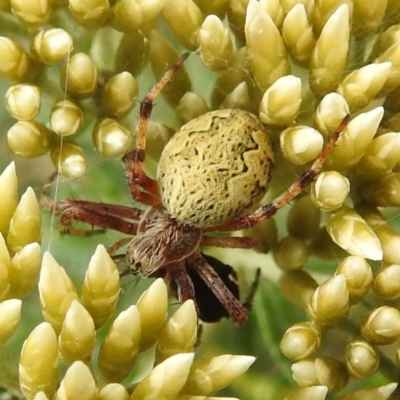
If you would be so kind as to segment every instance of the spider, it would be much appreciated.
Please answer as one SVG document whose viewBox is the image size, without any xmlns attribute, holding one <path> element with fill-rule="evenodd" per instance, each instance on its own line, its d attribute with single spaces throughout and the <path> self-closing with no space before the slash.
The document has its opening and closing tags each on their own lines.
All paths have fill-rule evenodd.
<svg viewBox="0 0 400 400">
<path fill-rule="evenodd" d="M 184 53 L 142 100 L 136 132 L 136 148 L 130 151 L 122 158 L 131 195 L 134 200 L 147 206 L 144 211 L 133 207 L 72 199 L 56 202 L 55 210 L 61 212 L 61 227 L 64 232 L 78 232 L 70 226 L 73 220 L 108 229 L 116 230 L 134 237 L 118 242 L 112 247 L 113 251 L 127 243 L 126 260 L 132 273 L 144 276 L 161 276 L 175 287 L 179 301 L 194 300 L 200 317 L 199 303 L 202 297 L 200 281 L 207 286 L 228 315 L 239 325 L 245 323 L 248 317 L 249 308 L 239 302 L 237 290 L 230 285 L 227 277 L 231 271 L 220 267 L 217 260 L 204 256 L 200 251 L 202 245 L 236 248 L 252 248 L 258 244 L 254 239 L 247 237 L 214 236 L 214 233 L 235 231 L 249 228 L 268 218 L 297 195 L 313 181 L 346 125 L 348 117 L 344 119 L 316 160 L 286 191 L 269 204 L 261 206 L 252 213 L 246 213 L 247 209 L 261 199 L 268 187 L 274 160 L 268 133 L 259 119 L 249 112 L 232 109 L 208 112 L 184 125 L 165 146 L 160 158 L 157 171 L 157 179 L 153 179 L 144 172 L 146 133 L 154 101 L 189 55 Z"/>
</svg>

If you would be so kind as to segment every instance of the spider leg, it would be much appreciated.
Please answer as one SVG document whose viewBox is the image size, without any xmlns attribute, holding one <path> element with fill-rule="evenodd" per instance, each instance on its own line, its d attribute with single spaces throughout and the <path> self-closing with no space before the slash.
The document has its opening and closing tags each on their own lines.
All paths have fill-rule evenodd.
<svg viewBox="0 0 400 400">
<path fill-rule="evenodd" d="M 252 248 L 258 246 L 258 240 L 248 237 L 227 237 L 207 236 L 203 236 L 201 242 L 201 246 L 211 246 L 231 248 Z"/>
<path fill-rule="evenodd" d="M 136 149 L 126 154 L 122 160 L 123 160 L 130 190 L 133 198 L 141 203 L 152 206 L 156 206 L 161 204 L 161 200 L 159 194 L 157 181 L 147 176 L 143 169 L 144 165 L 146 144 L 146 134 L 149 120 L 152 110 L 154 101 L 166 85 L 172 78 L 179 68 L 190 54 L 185 52 L 180 59 L 167 70 L 161 79 L 150 91 L 141 102 L 140 107 L 140 112 L 138 124 L 136 128 Z"/>
<path fill-rule="evenodd" d="M 180 264 L 178 268 L 171 268 L 167 270 L 170 276 L 174 281 L 176 285 L 177 289 L 177 293 L 179 302 L 183 304 L 187 300 L 192 299 L 194 302 L 198 312 L 198 308 L 195 299 L 195 292 L 194 288 L 193 283 L 188 273 L 184 267 Z"/>
<path fill-rule="evenodd" d="M 240 304 L 239 300 L 236 298 L 221 279 L 215 270 L 199 255 L 194 255 L 190 261 L 190 267 L 195 270 L 200 277 L 207 285 L 220 302 L 225 308 L 233 319 L 238 325 L 242 325 L 247 321 L 248 315 L 248 309 Z"/>
<path fill-rule="evenodd" d="M 82 222 L 105 229 L 112 229 L 130 235 L 136 235 L 138 224 L 129 222 L 117 215 L 120 210 L 118 205 L 114 210 L 113 205 L 106 205 L 109 213 L 104 213 L 104 204 L 77 200 L 68 200 L 57 204 L 58 209 L 62 211 L 61 222 L 61 232 L 84 236 L 89 236 L 94 233 L 92 231 L 78 230 L 71 227 L 71 223 L 73 220 Z M 132 214 L 138 211 L 141 212 L 140 210 L 132 209 Z"/>
<path fill-rule="evenodd" d="M 285 205 L 298 195 L 305 187 L 312 183 L 317 174 L 321 171 L 324 162 L 329 154 L 333 149 L 340 135 L 345 128 L 349 120 L 349 116 L 346 116 L 342 121 L 339 126 L 333 134 L 330 140 L 308 170 L 307 170 L 283 193 L 269 204 L 259 207 L 254 213 L 241 216 L 237 218 L 217 226 L 205 229 L 205 231 L 231 231 L 245 229 L 252 227 L 265 219 L 269 218 L 276 213 L 279 209 Z"/>
</svg>

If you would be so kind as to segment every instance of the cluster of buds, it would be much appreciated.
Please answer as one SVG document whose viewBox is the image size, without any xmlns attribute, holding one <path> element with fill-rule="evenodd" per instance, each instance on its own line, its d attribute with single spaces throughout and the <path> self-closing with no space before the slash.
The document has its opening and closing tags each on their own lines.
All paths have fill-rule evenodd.
<svg viewBox="0 0 400 400">
<path fill-rule="evenodd" d="M 150 84 L 146 68 L 150 64 L 156 82 L 179 57 L 184 48 L 194 53 L 161 93 L 175 119 L 168 121 L 174 128 L 210 110 L 225 108 L 239 108 L 255 113 L 270 130 L 277 160 L 268 200 L 285 190 L 320 152 L 326 142 L 348 113 L 352 118 L 307 195 L 295 201 L 286 220 L 286 236 L 278 238 L 280 228 L 274 220 L 266 221 L 246 233 L 263 239 L 282 271 L 279 284 L 283 294 L 308 313 L 310 320 L 290 327 L 281 341 L 281 351 L 295 362 L 292 375 L 301 388 L 290 398 L 318 400 L 344 388 L 350 378 L 364 379 L 380 371 L 393 381 L 399 350 L 393 350 L 393 358 L 383 353 L 380 346 L 394 344 L 400 339 L 400 313 L 393 301 L 400 298 L 399 232 L 389 219 L 397 215 L 400 201 L 400 6 L 398 0 L 344 1 L 186 0 L 117 1 L 99 0 L 0 0 L 0 25 L 4 26 L 0 40 L 0 75 L 13 84 L 6 93 L 6 109 L 18 121 L 8 130 L 8 145 L 17 156 L 33 158 L 49 153 L 56 168 L 66 177 L 81 177 L 87 168 L 85 136 L 90 133 L 94 147 L 103 157 L 121 157 L 134 143 L 132 112 L 140 93 L 144 94 Z M 9 228 L 1 230 L 10 255 L 0 261 L 7 266 L 8 282 L 4 288 L 4 299 L 22 297 L 34 284 L 39 269 L 37 260 L 22 290 L 11 282 L 20 282 L 18 268 L 12 273 L 12 265 L 24 259 L 22 255 L 32 251 L 38 259 L 40 232 L 40 216 L 30 221 L 34 226 L 15 230 L 23 210 L 38 208 L 29 189 L 16 209 L 15 190 L 7 188 Z M 40 327 L 42 336 L 68 338 L 58 347 L 65 363 L 77 360 L 69 347 L 71 319 L 77 315 L 89 315 L 96 329 L 108 318 L 113 302 L 107 299 L 109 309 L 100 301 L 104 315 L 97 315 L 93 304 L 83 295 L 79 302 L 72 285 L 64 283 L 70 301 L 61 316 L 53 315 L 55 305 L 48 304 L 53 295 L 46 296 L 46 271 L 57 263 L 46 256 L 39 287 L 46 324 Z M 147 133 L 147 160 L 156 161 L 173 132 L 168 125 L 152 122 Z M 347 346 L 340 356 L 320 356 L 322 339 L 335 330 L 351 330 Z M 334 275 L 320 284 L 305 270 L 312 256 L 329 261 L 341 259 Z M 346 399 L 373 398 L 387 399 L 395 389 L 394 383 L 348 394 Z M 83 362 L 92 354 L 88 347 L 78 363 L 71 363 L 71 376 L 92 376 Z M 113 377 L 111 355 L 104 349 L 99 367 L 105 378 Z M 58 396 L 65 397 L 69 379 L 65 380 Z M 51 98 L 50 106 L 40 108 L 45 98 Z M 191 366 L 189 358 L 179 356 L 182 363 Z M 29 376 L 24 375 L 23 387 L 28 388 Z M 98 249 L 96 257 L 104 259 L 104 251 Z M 190 77 L 202 82 L 192 86 Z M 147 383 L 137 389 L 142 394 Z"/>
<path fill-rule="evenodd" d="M 150 398 L 187 400 L 207 397 L 211 393 L 225 387 L 249 368 L 255 358 L 251 356 L 225 355 L 194 361 L 195 346 L 198 340 L 198 321 L 194 302 L 190 300 L 181 305 L 168 320 L 168 292 L 164 281 L 160 277 L 144 292 L 136 303 L 113 317 L 121 289 L 117 267 L 103 246 L 99 245 L 90 261 L 79 297 L 73 281 L 48 251 L 42 258 L 40 249 L 41 215 L 39 205 L 31 188 L 18 200 L 17 180 L 13 163 L 0 176 L 0 190 L 6 194 L 0 201 L 3 212 L 0 221 L 0 345 L 4 345 L 14 334 L 20 322 L 22 299 L 38 285 L 41 309 L 45 321 L 34 328 L 23 345 L 19 361 L 19 385 L 22 393 L 28 400 L 62 399 L 135 400 Z M 130 386 L 120 383 L 130 375 L 140 354 L 151 347 L 155 347 L 155 356 L 153 368 L 141 381 Z M 99 374 L 92 367 L 96 344 L 100 347 L 96 358 Z M 113 321 L 106 328 L 105 336 L 98 333 L 107 321 Z M 8 380 L 9 389 L 17 387 L 16 383 Z M 61 368 L 66 369 L 61 381 L 59 377 Z M 11 375 L 18 376 L 14 371 L 7 371 Z"/>
</svg>

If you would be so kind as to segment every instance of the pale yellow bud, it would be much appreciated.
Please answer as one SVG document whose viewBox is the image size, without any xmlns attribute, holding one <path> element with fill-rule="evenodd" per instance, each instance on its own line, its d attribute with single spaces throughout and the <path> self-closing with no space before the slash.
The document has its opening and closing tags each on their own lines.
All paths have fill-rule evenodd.
<svg viewBox="0 0 400 400">
<path fill-rule="evenodd" d="M 7 142 L 11 150 L 17 155 L 23 158 L 36 158 L 46 153 L 50 149 L 51 141 L 51 135 L 49 130 L 41 123 L 30 121 L 18 121 L 7 131 Z"/>
<path fill-rule="evenodd" d="M 196 3 L 191 0 L 176 0 L 172 1 L 166 1 L 162 10 L 162 14 L 174 36 L 184 47 L 192 51 L 196 50 L 198 34 L 205 17 Z"/>
<path fill-rule="evenodd" d="M 158 341 L 156 350 L 155 363 L 158 364 L 168 358 L 175 354 L 193 352 L 197 339 L 197 326 L 198 322 L 197 315 L 194 303 L 192 300 L 188 300 L 173 314 L 161 332 Z"/>
<path fill-rule="evenodd" d="M 90 261 L 82 288 L 82 302 L 85 307 L 93 318 L 96 328 L 98 328 L 107 321 L 114 311 L 119 297 L 120 289 L 120 282 L 118 270 L 114 262 L 109 255 L 103 245 L 98 245 L 95 252 Z"/>
<path fill-rule="evenodd" d="M 17 298 L 21 299 L 31 292 L 37 284 L 39 276 L 42 258 L 40 245 L 35 242 L 26 245 L 21 250 L 16 253 L 12 259 L 8 269 L 9 274 L 8 277 L 10 283 L 9 298 Z"/>
<path fill-rule="evenodd" d="M 10 222 L 9 231 L 6 239 L 8 248 L 11 254 L 15 254 L 28 244 L 35 242 L 40 242 L 42 230 L 41 225 L 41 210 L 35 194 L 32 188 L 30 186 L 22 196 Z"/>
<path fill-rule="evenodd" d="M 247 8 L 245 30 L 247 48 L 251 71 L 260 90 L 264 91 L 279 78 L 289 74 L 290 70 L 287 54 L 283 40 L 275 24 L 267 12 L 263 10 L 260 4 L 254 0 L 250 0 Z M 268 46 L 264 45 L 268 42 Z"/>
<path fill-rule="evenodd" d="M 110 5 L 108 0 L 69 0 L 69 9 L 72 15 L 76 21 L 80 24 L 85 27 L 92 28 L 98 28 L 103 26 L 106 22 L 110 14 Z"/>
<path fill-rule="evenodd" d="M 102 373 L 106 380 L 113 382 L 120 382 L 129 375 L 134 365 L 138 353 L 141 334 L 141 324 L 139 312 L 136 306 L 130 306 L 128 309 L 120 313 L 114 321 L 108 331 L 103 343 L 100 348 L 98 359 L 99 366 Z"/>
<path fill-rule="evenodd" d="M 63 142 L 63 144 L 54 147 L 51 152 L 51 158 L 54 165 L 65 177 L 70 178 L 77 178 L 83 176 L 86 171 L 87 163 L 82 148 L 76 144 L 72 142 Z"/>
<path fill-rule="evenodd" d="M 306 309 L 310 299 L 314 292 L 318 286 L 316 282 L 307 272 L 303 271 L 293 271 L 282 274 L 278 282 L 278 285 L 284 297 L 292 303 L 302 309 Z"/>
<path fill-rule="evenodd" d="M 347 313 L 349 306 L 349 295 L 346 284 L 346 278 L 342 275 L 338 275 L 328 280 L 316 289 L 309 301 L 307 312 L 312 320 L 319 324 L 326 325 L 335 324 L 344 318 Z"/>
<path fill-rule="evenodd" d="M 321 342 L 321 330 L 311 322 L 307 321 L 308 322 L 299 323 L 292 326 L 284 333 L 279 346 L 283 354 L 287 357 L 293 360 L 301 360 L 314 354 L 319 349 Z"/>
<path fill-rule="evenodd" d="M 349 294 L 349 299 L 351 303 L 355 303 L 361 300 L 366 294 L 371 286 L 373 280 L 373 276 L 371 268 L 364 258 L 357 256 L 349 256 L 342 260 L 335 271 L 335 275 L 342 275 L 346 278 L 346 283 Z"/>
<path fill-rule="evenodd" d="M 366 317 L 361 326 L 361 334 L 370 342 L 374 344 L 390 344 L 396 342 L 400 337 L 400 311 L 393 307 L 387 306 L 382 306 L 371 311 L 369 315 Z"/>
<path fill-rule="evenodd" d="M 357 165 L 355 169 L 356 174 L 363 179 L 370 181 L 378 178 L 386 173 L 391 171 L 400 161 L 400 132 L 387 132 L 373 139 L 372 141 L 366 149 L 364 154 Z"/>
<path fill-rule="evenodd" d="M 348 6 L 350 16 L 352 15 L 353 5 L 351 0 L 323 0 L 321 1 L 315 2 L 315 9 L 312 9 L 313 13 L 307 12 L 307 15 L 311 17 L 314 27 L 317 33 L 320 33 L 324 26 L 340 5 L 345 4 Z M 292 2 L 294 0 L 288 0 Z M 283 1 L 289 1 L 285 0 Z"/>
<path fill-rule="evenodd" d="M 293 378 L 300 387 L 305 387 L 319 385 L 326 386 L 331 393 L 343 389 L 346 385 L 348 380 L 348 376 L 344 365 L 340 362 L 334 359 L 327 357 L 320 357 L 318 358 L 311 358 L 300 361 L 292 365 Z"/>
<path fill-rule="evenodd" d="M 33 330 L 25 341 L 22 349 L 19 364 L 19 377 L 21 390 L 27 399 L 33 399 L 36 394 L 42 391 L 51 400 L 56 390 L 58 384 L 59 362 L 57 339 L 56 334 L 49 323 L 42 323 Z"/>
<path fill-rule="evenodd" d="M 0 74 L 9 81 L 14 82 L 26 82 L 31 80 L 38 74 L 38 69 L 33 60 L 29 57 L 25 51 L 17 42 L 5 37 L 0 36 L 0 53 L 2 56 L 2 60 L 0 64 Z M 22 0 L 24 3 L 28 4 Z"/>
<path fill-rule="evenodd" d="M 306 263 L 308 259 L 309 253 L 307 245 L 304 240 L 294 236 L 286 236 L 274 247 L 273 252 L 273 257 L 277 264 L 282 270 L 287 271 L 292 271 L 301 268 Z"/>
<path fill-rule="evenodd" d="M 51 28 L 49 29 L 41 30 L 35 37 L 31 46 L 31 50 L 34 55 L 34 57 L 44 64 L 49 65 L 55 64 L 65 59 L 73 51 L 73 39 L 67 31 L 59 28 Z"/>
<path fill-rule="evenodd" d="M 347 4 L 342 4 L 329 18 L 323 28 L 320 36 L 317 41 L 311 57 L 309 69 L 310 73 L 309 81 L 311 90 L 318 96 L 321 97 L 332 91 L 334 91 L 341 80 L 342 74 L 345 67 L 348 52 L 350 31 L 349 16 L 349 10 Z"/>
<path fill-rule="evenodd" d="M 193 363 L 185 386 L 182 391 L 184 393 L 196 395 L 207 395 L 211 392 L 219 390 L 225 387 L 242 374 L 254 363 L 256 357 L 248 356 L 223 355 L 215 357 L 209 358 L 197 361 Z"/>
<path fill-rule="evenodd" d="M 134 77 L 128 72 L 125 71 L 113 76 L 106 84 L 101 98 L 101 109 L 104 114 L 112 118 L 120 118 L 126 115 L 134 106 L 136 102 L 138 94 L 138 86 Z"/>
<path fill-rule="evenodd" d="M 104 386 L 99 389 L 98 394 L 98 400 L 129 400 L 129 395 L 127 390 L 124 386 L 124 385 L 116 383 L 111 383 Z"/>
<path fill-rule="evenodd" d="M 126 128 L 114 119 L 106 118 L 98 121 L 93 130 L 92 138 L 96 148 L 103 157 L 122 157 L 126 153 L 131 141 L 131 134 L 130 130 Z"/>
<path fill-rule="evenodd" d="M 59 341 L 60 354 L 64 362 L 69 365 L 76 361 L 80 360 L 86 363 L 89 361 L 96 342 L 96 334 L 93 320 L 87 310 L 77 301 L 77 300 L 73 300 L 67 312 L 60 332 Z"/>
<path fill-rule="evenodd" d="M 220 107 L 222 109 L 233 109 L 237 108 L 249 111 L 251 110 L 252 103 L 250 97 L 248 89 L 247 82 L 242 82 L 233 89 L 232 92 L 228 93 L 225 98 Z"/>
<path fill-rule="evenodd" d="M 51 17 L 51 5 L 49 0 L 35 0 L 27 2 L 23 0 L 10 0 L 12 13 L 24 24 L 30 27 L 34 28 L 47 22 L 48 22 Z"/>
<path fill-rule="evenodd" d="M 65 316 L 72 302 L 79 299 L 72 281 L 68 276 L 65 271 L 56 261 L 49 252 L 45 252 L 43 258 L 38 287 L 42 310 L 45 320 L 49 322 L 57 333 L 60 332 Z"/>
<path fill-rule="evenodd" d="M 213 15 L 208 15 L 204 21 L 199 31 L 198 44 L 200 52 L 199 55 L 205 66 L 214 71 L 217 71 L 227 67 L 233 54 L 233 44 L 228 30 L 217 16 Z"/>
<path fill-rule="evenodd" d="M 53 106 L 51 112 L 50 119 L 50 123 L 52 131 L 56 134 L 60 136 L 68 136 L 75 135 L 79 131 L 82 126 L 84 119 L 84 113 L 81 107 L 76 103 L 68 99 L 57 101 Z"/>
<path fill-rule="evenodd" d="M 260 119 L 266 124 L 273 125 L 286 126 L 292 124 L 297 117 L 300 110 L 300 106 L 302 101 L 302 92 L 301 79 L 292 75 L 288 75 L 278 79 L 268 88 L 264 94 L 260 104 L 259 113 Z M 303 140 L 307 143 L 307 137 Z"/>
<path fill-rule="evenodd" d="M 345 364 L 348 371 L 351 376 L 358 379 L 363 379 L 368 377 L 374 374 L 377 370 L 379 366 L 379 356 L 373 346 L 368 342 L 364 340 L 355 340 L 347 345 L 345 352 Z"/>
<path fill-rule="evenodd" d="M 394 300 L 400 298 L 400 265 L 396 264 L 392 264 L 382 268 L 376 275 L 373 282 L 373 287 L 375 292 L 380 296 L 386 300 Z"/>
<path fill-rule="evenodd" d="M 345 201 L 350 191 L 350 181 L 340 173 L 335 171 L 327 171 L 319 174 L 313 182 L 312 181 L 310 194 L 313 202 L 318 208 L 324 211 L 332 211 L 341 207 Z"/>
<path fill-rule="evenodd" d="M 189 371 L 193 361 L 194 353 L 187 353 L 183 354 L 177 354 L 167 359 L 155 367 L 135 388 L 129 400 L 163 399 L 166 400 L 173 400 L 182 389 L 183 388 L 188 377 Z"/>
<path fill-rule="evenodd" d="M 150 121 L 147 129 L 146 136 L 146 142 L 147 146 L 146 151 L 146 161 L 148 161 L 148 158 L 154 161 L 158 162 L 163 149 L 169 140 L 173 135 L 174 131 L 158 122 L 154 121 Z"/>
<path fill-rule="evenodd" d="M 163 328 L 167 316 L 168 304 L 168 298 L 167 287 L 163 280 L 159 278 L 143 293 L 137 302 L 137 306 L 140 314 L 140 321 L 142 333 L 140 347 L 140 351 L 144 351 L 153 345 L 158 340 L 160 333 Z M 154 304 L 157 304 L 157 308 L 154 308 Z"/>
<path fill-rule="evenodd" d="M 349 108 L 347 103 L 344 98 L 340 95 L 334 92 L 332 92 L 323 97 L 318 106 L 316 111 L 314 123 L 316 129 L 327 139 L 331 137 L 333 133 L 338 127 L 343 120 L 349 113 Z"/>
<path fill-rule="evenodd" d="M 80 98 L 91 96 L 96 90 L 98 82 L 98 72 L 96 66 L 91 58 L 86 53 L 76 53 L 65 63 L 60 72 L 61 84 L 62 88 L 70 95 Z"/>
<path fill-rule="evenodd" d="M 282 32 L 282 36 L 290 54 L 296 62 L 302 65 L 307 65 L 311 57 L 316 42 L 314 36 L 310 23 L 307 16 L 304 4 L 298 3 L 288 12 L 283 23 Z"/>
<path fill-rule="evenodd" d="M 0 345 L 2 346 L 12 337 L 16 330 L 20 321 L 21 317 L 21 307 L 22 303 L 21 300 L 13 299 L 9 299 L 11 300 L 6 300 L 0 303 Z"/>
<path fill-rule="evenodd" d="M 366 106 L 375 98 L 382 88 L 389 76 L 392 64 L 388 62 L 377 64 L 370 64 L 352 72 L 342 82 L 337 89 L 337 92 L 344 97 L 348 104 L 351 111 L 353 112 L 357 111 Z"/>
<path fill-rule="evenodd" d="M 66 372 L 64 377 L 60 384 L 60 386 L 57 391 L 57 400 L 98 400 L 96 384 L 89 367 L 80 361 L 77 361 L 70 366 Z"/>
<path fill-rule="evenodd" d="M 14 213 L 18 203 L 19 198 L 18 193 L 18 182 L 15 167 L 15 163 L 11 162 L 4 170 L 0 176 L 0 193 L 3 193 L 0 197 L 0 209 L 2 210 L 0 214 L 0 232 L 4 238 L 8 235 L 10 221 Z"/>
<path fill-rule="evenodd" d="M 373 260 L 381 260 L 383 256 L 382 247 L 374 231 L 370 228 L 362 217 L 354 210 L 348 207 L 342 207 L 341 209 L 329 213 L 326 220 L 326 230 L 334 242 L 350 254 Z"/>
<path fill-rule="evenodd" d="M 294 127 L 290 127 L 283 131 L 280 136 L 280 146 L 285 157 L 289 162 L 295 165 L 303 165 L 315 159 L 320 153 L 323 147 L 323 137 L 318 131 L 310 127 L 298 125 Z"/>
<path fill-rule="evenodd" d="M 6 107 L 8 111 L 15 119 L 22 120 L 32 120 L 38 113 L 40 109 L 41 100 L 40 91 L 39 87 L 34 85 L 22 84 L 18 84 L 10 87 L 6 93 L 5 97 L 6 101 Z"/>
</svg>

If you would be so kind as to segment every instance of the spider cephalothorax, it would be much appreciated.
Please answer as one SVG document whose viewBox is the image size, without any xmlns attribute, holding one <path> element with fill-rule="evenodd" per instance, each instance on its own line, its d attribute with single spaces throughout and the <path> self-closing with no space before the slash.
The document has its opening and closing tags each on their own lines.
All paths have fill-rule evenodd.
<svg viewBox="0 0 400 400">
<path fill-rule="evenodd" d="M 61 220 L 64 231 L 71 231 L 70 224 L 73 219 L 105 228 L 114 229 L 134 237 L 130 239 L 126 252 L 126 259 L 132 271 L 147 276 L 162 276 L 175 287 L 180 301 L 194 299 L 199 315 L 213 322 L 225 315 L 231 316 L 237 324 L 243 324 L 247 319 L 248 309 L 239 302 L 236 287 L 230 282 L 231 268 L 214 259 L 203 256 L 200 250 L 202 245 L 237 248 L 252 248 L 257 244 L 252 238 L 229 236 L 212 236 L 213 232 L 226 232 L 249 228 L 268 218 L 298 194 L 314 179 L 347 123 L 345 118 L 327 145 L 309 169 L 302 174 L 285 192 L 268 205 L 262 206 L 252 213 L 246 214 L 246 210 L 261 198 L 267 189 L 274 159 L 267 130 L 258 118 L 246 111 L 229 109 L 209 112 L 186 124 L 171 140 L 164 149 L 160 159 L 156 180 L 147 176 L 143 169 L 147 127 L 154 100 L 189 55 L 185 54 L 165 74 L 161 80 L 142 101 L 137 129 L 136 149 L 129 152 L 123 157 L 123 161 L 130 191 L 134 200 L 148 206 L 146 211 L 131 207 L 78 200 L 67 200 L 57 203 L 55 208 L 63 213 Z M 214 302 L 214 298 L 221 304 L 226 313 L 217 310 L 215 314 L 200 302 L 207 301 Z M 210 290 L 204 295 L 204 284 Z"/>
</svg>

